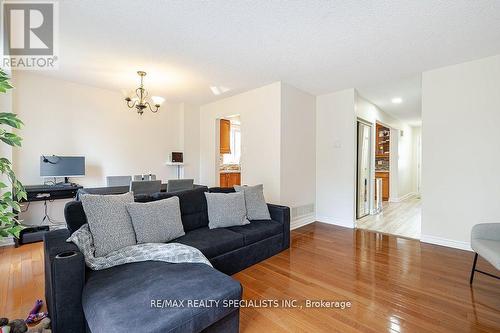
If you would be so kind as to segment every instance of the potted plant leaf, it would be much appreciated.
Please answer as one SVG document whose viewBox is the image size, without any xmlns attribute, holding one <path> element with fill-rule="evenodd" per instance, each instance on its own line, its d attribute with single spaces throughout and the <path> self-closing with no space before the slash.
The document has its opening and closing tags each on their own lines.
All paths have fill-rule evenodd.
<svg viewBox="0 0 500 333">
<path fill-rule="evenodd" d="M 16 176 L 13 170 L 11 161 L 3 156 L 0 156 L 0 225 L 0 239 L 11 236 L 18 238 L 20 232 L 23 228 L 18 219 L 16 213 L 20 211 L 19 201 L 28 197 L 23 186 Z M 0 144 L 5 144 L 14 147 L 20 147 L 22 139 L 11 130 L 22 128 L 23 123 L 14 113 L 8 112 L 0 112 Z M 0 93 L 4 93 L 13 88 L 10 82 L 7 73 L 0 69 Z"/>
</svg>

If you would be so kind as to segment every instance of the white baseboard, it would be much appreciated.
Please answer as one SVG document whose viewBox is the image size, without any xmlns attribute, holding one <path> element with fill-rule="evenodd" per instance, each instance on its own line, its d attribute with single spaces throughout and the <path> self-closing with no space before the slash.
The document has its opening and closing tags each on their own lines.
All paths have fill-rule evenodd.
<svg viewBox="0 0 500 333">
<path fill-rule="evenodd" d="M 448 239 L 440 237 L 427 235 L 422 235 L 421 238 L 421 242 L 428 243 L 436 245 L 444 246 L 454 248 L 468 251 L 472 251 L 471 247 L 469 242 L 460 241 Z"/>
<path fill-rule="evenodd" d="M 309 214 L 305 216 L 302 216 L 291 221 L 290 224 L 290 229 L 293 230 L 311 223 L 315 222 L 315 215 L 313 214 Z"/>
<path fill-rule="evenodd" d="M 321 222 L 329 224 L 336 225 L 349 228 L 354 228 L 354 221 L 353 221 L 342 219 L 332 217 L 320 216 L 316 216 L 316 220 L 319 222 Z"/>
<path fill-rule="evenodd" d="M 391 202 L 398 203 L 396 202 L 401 202 L 408 199 L 415 197 L 418 195 L 416 192 L 411 192 L 401 197 L 395 198 L 390 197 L 388 201 Z"/>
</svg>

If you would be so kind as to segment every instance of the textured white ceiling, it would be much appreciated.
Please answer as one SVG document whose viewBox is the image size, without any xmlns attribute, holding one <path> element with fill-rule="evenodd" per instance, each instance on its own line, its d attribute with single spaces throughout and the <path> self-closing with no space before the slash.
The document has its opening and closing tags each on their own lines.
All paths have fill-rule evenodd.
<svg viewBox="0 0 500 333">
<path fill-rule="evenodd" d="M 375 86 L 380 83 L 393 82 L 416 75 L 426 70 L 500 53 L 500 0 L 453 0 L 445 1 L 423 0 L 293 1 L 242 0 L 210 1 L 65 0 L 60 2 L 60 70 L 43 74 L 116 90 L 131 89 L 139 83 L 134 71 L 141 69 L 148 71 L 146 86 L 152 93 L 161 95 L 172 101 L 203 103 L 235 93 L 280 80 L 314 94 L 322 94 L 345 88 Z M 209 89 L 211 85 L 229 87 L 231 92 L 215 97 Z"/>
<path fill-rule="evenodd" d="M 384 111 L 405 122 L 413 126 L 417 126 L 421 125 L 421 74 L 388 82 L 383 82 L 366 87 L 361 87 L 357 89 L 361 96 L 375 104 Z M 392 103 L 392 99 L 397 97 L 402 98 L 402 103 L 398 104 Z"/>
</svg>

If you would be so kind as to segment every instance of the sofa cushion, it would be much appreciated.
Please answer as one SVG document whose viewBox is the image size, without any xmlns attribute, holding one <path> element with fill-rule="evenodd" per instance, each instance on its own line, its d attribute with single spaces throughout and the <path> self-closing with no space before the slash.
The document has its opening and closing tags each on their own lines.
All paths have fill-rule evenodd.
<svg viewBox="0 0 500 333">
<path fill-rule="evenodd" d="M 161 333 L 166 332 L 199 332 L 232 312 L 236 308 L 224 307 L 220 301 L 219 306 L 207 307 L 187 307 L 186 300 L 237 300 L 241 298 L 241 286 L 239 282 L 207 265 L 203 264 L 184 263 L 174 264 L 150 261 L 146 262 L 127 264 L 100 271 L 91 272 L 83 290 L 82 299 L 82 304 L 88 326 L 92 332 L 105 332 L 109 333 L 136 332 Z M 185 300 L 183 307 L 166 306 L 162 308 L 157 300 Z"/>
<path fill-rule="evenodd" d="M 209 228 L 211 229 L 250 224 L 246 216 L 245 200 L 244 193 L 240 192 L 241 193 L 205 193 L 208 210 Z"/>
<path fill-rule="evenodd" d="M 227 228 L 232 231 L 240 234 L 244 236 L 245 245 L 251 244 L 259 241 L 273 236 L 279 234 L 283 232 L 283 226 L 281 223 L 271 220 L 253 220 L 250 224 L 242 226 L 236 226 Z"/>
<path fill-rule="evenodd" d="M 199 187 L 194 189 L 169 193 L 165 192 L 157 193 L 152 195 L 152 200 L 159 200 L 176 196 L 179 198 L 182 221 L 185 232 L 203 227 L 208 226 L 207 203 L 204 193 L 209 189 L 206 187 Z"/>
<path fill-rule="evenodd" d="M 209 259 L 244 246 L 244 239 L 243 235 L 224 228 L 212 229 L 206 227 L 193 230 L 188 232 L 183 236 L 171 241 L 194 247 L 198 249 Z"/>
<path fill-rule="evenodd" d="M 130 216 L 126 208 L 126 204 L 134 201 L 133 193 L 129 193 L 116 195 L 101 195 L 85 194 L 81 196 L 83 206 L 94 242 L 96 257 L 101 257 L 106 255 L 113 251 L 120 249 L 127 246 L 136 244 L 136 237 Z"/>
<path fill-rule="evenodd" d="M 163 243 L 179 237 L 185 234 L 182 223 L 178 196 L 166 199 L 144 203 L 128 203 L 126 206 L 128 212 L 129 212 L 136 235 L 137 243 Z"/>
<path fill-rule="evenodd" d="M 263 186 L 261 183 L 260 185 L 250 186 L 241 186 L 235 185 L 234 188 L 236 192 L 243 192 L 246 206 L 247 218 L 251 220 L 269 220 L 271 219 L 270 215 L 265 199 L 263 191 Z"/>
</svg>

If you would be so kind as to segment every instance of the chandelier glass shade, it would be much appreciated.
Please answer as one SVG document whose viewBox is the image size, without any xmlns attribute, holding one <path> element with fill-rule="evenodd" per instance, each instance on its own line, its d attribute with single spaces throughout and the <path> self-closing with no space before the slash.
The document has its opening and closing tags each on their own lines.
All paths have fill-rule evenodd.
<svg viewBox="0 0 500 333">
<path fill-rule="evenodd" d="M 161 97 L 157 96 L 151 96 L 151 103 L 148 99 L 148 91 L 144 87 L 144 82 L 143 84 L 144 77 L 147 73 L 143 71 L 138 71 L 137 73 L 140 77 L 140 87 L 135 90 L 135 95 L 137 96 L 131 97 L 126 97 L 125 100 L 129 108 L 135 108 L 140 116 L 143 114 L 145 109 L 149 108 L 150 112 L 157 113 L 161 105 L 165 99 Z"/>
</svg>

